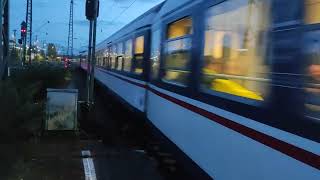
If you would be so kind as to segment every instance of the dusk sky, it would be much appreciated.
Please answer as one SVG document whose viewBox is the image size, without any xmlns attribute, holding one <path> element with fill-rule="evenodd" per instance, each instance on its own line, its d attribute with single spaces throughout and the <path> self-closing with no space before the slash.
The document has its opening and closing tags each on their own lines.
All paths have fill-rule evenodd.
<svg viewBox="0 0 320 180">
<path fill-rule="evenodd" d="M 33 41 L 35 41 L 37 35 L 39 42 L 47 41 L 45 42 L 48 43 L 52 42 L 61 46 L 67 46 L 68 29 L 70 0 L 33 0 Z M 105 39 L 125 25 L 154 6 L 163 1 L 164 0 L 100 0 L 100 15 L 98 20 L 97 37 L 97 41 L 98 43 Z M 85 17 L 85 4 L 86 0 L 74 0 L 74 39 L 75 53 L 81 49 L 84 49 L 87 44 L 88 34 L 88 22 Z M 11 0 L 10 8 L 10 26 L 11 28 L 10 33 L 13 37 L 13 31 L 14 29 L 18 30 L 17 38 L 21 38 L 19 31 L 21 22 L 25 20 L 26 8 L 26 0 Z M 49 24 L 45 25 L 47 21 L 51 21 Z"/>
</svg>

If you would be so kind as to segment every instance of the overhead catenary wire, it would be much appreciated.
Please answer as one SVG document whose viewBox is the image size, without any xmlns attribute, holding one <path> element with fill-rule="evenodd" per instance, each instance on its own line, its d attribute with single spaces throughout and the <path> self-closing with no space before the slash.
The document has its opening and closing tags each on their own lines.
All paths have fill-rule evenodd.
<svg viewBox="0 0 320 180">
<path fill-rule="evenodd" d="M 124 9 L 121 13 L 112 20 L 110 24 L 111 24 L 120 17 L 131 7 L 132 7 L 132 5 L 138 0 L 133 0 L 131 4 Z"/>
<path fill-rule="evenodd" d="M 117 1 L 114 1 L 112 5 L 110 6 L 113 7 L 116 5 Z M 101 29 L 101 32 L 103 32 L 103 29 Z M 100 21 L 101 23 L 103 20 Z M 98 23 L 98 25 L 99 25 L 99 24 Z M 99 21 L 98 21 L 98 22 L 99 22 Z"/>
<path fill-rule="evenodd" d="M 137 0 L 133 0 L 131 4 L 122 11 L 119 15 L 114 18 L 113 19 L 110 24 L 114 23 L 115 19 L 116 21 L 121 15 L 122 17 L 122 13 L 123 15 L 136 1 L 137 3 Z"/>
</svg>

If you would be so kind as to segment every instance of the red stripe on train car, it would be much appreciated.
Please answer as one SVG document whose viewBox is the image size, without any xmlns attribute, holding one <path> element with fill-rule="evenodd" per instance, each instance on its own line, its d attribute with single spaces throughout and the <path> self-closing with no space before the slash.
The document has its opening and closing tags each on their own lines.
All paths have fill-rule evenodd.
<svg viewBox="0 0 320 180">
<path fill-rule="evenodd" d="M 275 138 L 240 124 L 230 120 L 224 118 L 220 116 L 200 108 L 180 100 L 170 96 L 162 93 L 154 89 L 149 88 L 153 93 L 178 105 L 190 110 L 215 122 L 223 126 L 233 130 L 241 134 L 261 143 L 271 148 L 281 152 L 295 159 L 311 166 L 317 169 L 320 169 L 320 156 L 288 143 Z"/>
<path fill-rule="evenodd" d="M 154 89 L 149 86 L 135 82 L 131 80 L 115 75 L 105 71 L 108 74 L 127 82 L 140 87 L 145 88 L 151 91 L 155 94 L 161 97 L 178 105 L 196 113 L 213 121 L 223 126 L 233 130 L 243 135 L 263 144 L 271 148 L 289 156 L 297 160 L 313 167 L 320 170 L 320 156 L 304 149 L 300 148 L 288 143 L 253 129 L 220 116 L 188 103 L 168 95 L 160 92 Z"/>
</svg>

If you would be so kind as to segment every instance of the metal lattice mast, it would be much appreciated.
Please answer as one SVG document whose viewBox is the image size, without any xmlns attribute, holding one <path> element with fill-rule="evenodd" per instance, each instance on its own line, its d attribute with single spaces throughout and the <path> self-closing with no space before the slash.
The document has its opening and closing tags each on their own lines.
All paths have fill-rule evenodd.
<svg viewBox="0 0 320 180">
<path fill-rule="evenodd" d="M 74 40 L 73 35 L 73 16 L 74 4 L 73 0 L 71 0 L 70 5 L 70 9 L 69 24 L 68 38 L 68 42 L 67 55 L 71 58 L 73 58 L 73 38 Z"/>
<path fill-rule="evenodd" d="M 32 45 L 32 0 L 27 0 L 27 6 L 26 17 L 27 31 L 27 35 L 25 39 L 26 43 L 25 41 L 26 45 L 28 42 L 29 46 L 29 50 L 27 52 L 29 56 L 29 63 L 31 63 L 31 59 L 32 49 L 31 51 Z"/>
</svg>

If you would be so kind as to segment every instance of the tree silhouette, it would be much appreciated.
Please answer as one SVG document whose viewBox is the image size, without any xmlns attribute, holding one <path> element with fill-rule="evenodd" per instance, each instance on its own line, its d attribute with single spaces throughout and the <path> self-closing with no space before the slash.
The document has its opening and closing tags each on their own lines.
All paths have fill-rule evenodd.
<svg viewBox="0 0 320 180">
<path fill-rule="evenodd" d="M 57 51 L 56 47 L 53 43 L 49 43 L 48 46 L 47 53 L 48 57 L 52 58 L 50 59 L 55 59 L 57 56 Z"/>
</svg>

